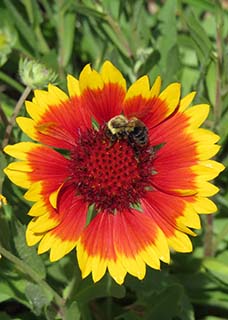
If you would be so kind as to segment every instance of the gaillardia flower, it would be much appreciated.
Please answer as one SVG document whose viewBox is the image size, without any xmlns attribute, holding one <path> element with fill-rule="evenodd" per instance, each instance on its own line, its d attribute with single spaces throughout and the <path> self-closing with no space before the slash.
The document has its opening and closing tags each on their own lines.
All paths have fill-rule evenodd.
<svg viewBox="0 0 228 320">
<path fill-rule="evenodd" d="M 122 284 L 127 272 L 140 279 L 144 278 L 147 265 L 156 269 L 160 269 L 160 261 L 169 262 L 169 247 L 179 252 L 191 252 L 192 245 L 188 235 L 194 235 L 193 229 L 201 228 L 198 214 L 204 213 L 208 214 L 216 211 L 216 205 L 208 198 L 217 193 L 219 189 L 207 181 L 215 178 L 224 167 L 216 161 L 209 159 L 217 153 L 219 136 L 205 129 L 199 127 L 207 117 L 209 110 L 208 105 L 202 104 L 189 107 L 194 97 L 194 92 L 180 99 L 180 83 L 173 83 L 160 93 L 161 80 L 159 76 L 151 88 L 147 76 L 141 77 L 127 89 L 123 75 L 107 60 L 103 65 L 99 74 L 88 65 L 83 68 L 78 80 L 69 75 L 67 81 L 69 96 L 53 85 L 49 85 L 48 91 L 35 90 L 32 102 L 26 101 L 26 108 L 31 118 L 19 117 L 17 121 L 22 130 L 30 137 L 40 143 L 22 142 L 5 148 L 5 152 L 20 160 L 9 165 L 4 171 L 12 182 L 29 190 L 25 194 L 25 198 L 35 202 L 28 214 L 33 217 L 27 228 L 26 236 L 28 245 L 33 245 L 39 242 L 38 250 L 39 254 L 50 250 L 50 261 L 57 261 L 76 247 L 78 261 L 83 278 L 91 273 L 95 282 L 101 279 L 107 270 L 117 283 Z"/>
</svg>

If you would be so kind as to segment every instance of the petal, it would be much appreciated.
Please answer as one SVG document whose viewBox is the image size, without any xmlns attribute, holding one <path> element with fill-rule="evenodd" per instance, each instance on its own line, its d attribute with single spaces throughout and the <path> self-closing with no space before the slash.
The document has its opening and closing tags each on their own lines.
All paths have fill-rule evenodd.
<svg viewBox="0 0 228 320">
<path fill-rule="evenodd" d="M 124 113 L 128 118 L 132 117 L 136 117 L 143 121 L 148 128 L 150 129 L 156 126 L 174 112 L 178 106 L 180 97 L 180 84 L 174 83 L 170 85 L 157 97 L 158 90 L 160 87 L 160 80 L 156 80 L 154 88 L 153 86 L 150 92 L 149 87 L 148 77 L 142 77 L 133 84 L 129 89 L 126 95 L 126 98 L 124 102 L 123 109 Z"/>
<path fill-rule="evenodd" d="M 96 282 L 100 280 L 105 273 L 107 268 L 114 279 L 118 284 L 122 284 L 126 275 L 126 271 L 123 267 L 121 263 L 117 258 L 114 246 L 113 232 L 115 223 L 115 216 L 106 212 L 101 212 L 92 220 L 83 233 L 81 238 L 77 247 L 77 256 L 80 268 L 82 272 L 82 277 L 85 278 L 88 274 L 92 272 L 93 280 Z"/>
<path fill-rule="evenodd" d="M 28 191 L 24 194 L 24 198 L 29 201 L 38 201 L 43 199 L 42 193 L 43 187 L 43 182 L 39 181 L 38 182 L 32 183 Z"/>
<path fill-rule="evenodd" d="M 164 101 L 167 105 L 169 108 L 167 111 L 167 116 L 171 114 L 176 108 L 179 103 L 180 97 L 180 93 L 181 85 L 178 83 L 172 83 L 165 89 L 163 90 L 159 96 L 160 100 Z"/>
<path fill-rule="evenodd" d="M 121 74 L 111 63 L 107 61 L 103 65 L 100 74 L 94 70 L 88 65 L 83 69 L 79 77 L 80 89 L 82 93 L 82 105 L 89 109 L 94 118 L 98 121 L 99 125 L 109 121 L 113 117 L 121 113 L 123 100 L 125 95 L 126 88 L 126 84 L 124 79 Z"/>
<path fill-rule="evenodd" d="M 215 194 L 219 190 L 206 181 L 215 178 L 224 167 L 222 166 L 217 170 L 206 169 L 204 165 L 205 161 L 216 154 L 220 147 L 215 144 L 219 139 L 219 136 L 205 129 L 198 128 L 208 115 L 209 110 L 208 105 L 199 105 L 188 109 L 183 108 L 183 112 L 178 111 L 171 117 L 149 132 L 150 143 L 155 146 L 154 167 L 154 174 L 151 180 L 152 185 L 156 188 L 172 194 L 187 195 L 193 195 L 198 192 L 202 196 L 210 196 Z M 193 97 L 187 96 L 184 103 L 186 106 Z M 156 152 L 156 145 L 160 145 L 160 147 Z"/>
<path fill-rule="evenodd" d="M 189 106 L 193 100 L 196 94 L 196 92 L 192 92 L 190 93 L 180 100 L 179 111 L 182 112 L 188 107 L 189 107 Z"/>
<path fill-rule="evenodd" d="M 147 76 L 143 76 L 137 80 L 131 85 L 126 94 L 123 107 L 123 111 L 124 113 L 128 118 L 135 117 L 136 117 L 142 120 L 145 115 L 151 108 L 150 104 L 148 106 L 148 101 L 150 97 L 150 91 L 149 80 Z"/>
<path fill-rule="evenodd" d="M 91 67 L 88 63 L 83 69 L 80 74 L 79 78 L 79 82 L 80 90 L 82 94 L 87 90 L 99 89 L 103 89 L 104 83 L 101 76 L 98 72 L 91 68 Z"/>
<path fill-rule="evenodd" d="M 196 195 L 193 199 L 194 201 L 192 203 L 193 206 L 196 211 L 200 214 L 209 214 L 213 213 L 217 211 L 217 208 L 213 201 L 207 198 L 202 197 L 198 197 Z"/>
<path fill-rule="evenodd" d="M 137 109 L 132 109 L 131 105 L 126 103 L 128 102 L 127 101 L 135 97 L 140 97 L 146 99 L 148 99 L 150 96 L 150 87 L 149 80 L 147 76 L 142 76 L 142 77 L 136 80 L 129 88 L 126 94 L 125 101 L 125 106 L 124 110 L 126 115 L 133 114 L 131 113 L 137 112 Z"/>
<path fill-rule="evenodd" d="M 31 186 L 31 182 L 29 178 L 29 175 L 30 167 L 26 166 L 25 163 L 21 162 L 17 162 L 19 163 L 13 163 L 9 164 L 7 168 L 4 169 L 4 172 L 12 182 L 19 186 L 20 186 L 23 188 L 28 188 Z"/>
<path fill-rule="evenodd" d="M 37 141 L 39 139 L 37 130 L 36 129 L 36 122 L 31 119 L 23 117 L 17 117 L 16 121 L 18 125 L 25 134 L 32 139 Z"/>
<path fill-rule="evenodd" d="M 209 105 L 205 104 L 200 104 L 202 105 L 196 105 L 190 108 L 189 108 L 185 111 L 185 115 L 188 119 L 188 123 L 189 125 L 195 127 L 193 128 L 198 128 L 206 119 L 208 117 L 209 111 Z"/>
<path fill-rule="evenodd" d="M 33 221 L 32 225 L 30 227 L 30 231 L 32 231 L 34 233 L 42 233 L 46 232 L 50 230 L 58 225 L 60 221 L 60 217 L 59 217 L 52 211 L 51 207 L 46 204 L 46 210 L 44 214 L 40 216 L 37 215 L 32 221 Z"/>
<path fill-rule="evenodd" d="M 115 83 L 119 85 L 123 90 L 125 93 L 126 89 L 126 81 L 119 70 L 109 61 L 105 61 L 101 69 L 101 76 L 105 85 L 107 83 Z"/>
<path fill-rule="evenodd" d="M 192 206 L 191 211 L 186 197 L 180 197 L 169 194 L 159 191 L 153 191 L 151 192 L 147 192 L 145 196 L 142 200 L 142 207 L 148 215 L 152 217 L 153 219 L 162 230 L 167 238 L 168 237 L 173 236 L 176 230 L 177 230 L 193 235 L 195 234 L 185 226 L 187 225 L 179 222 L 186 219 L 179 219 L 181 217 L 186 217 L 188 215 L 194 217 L 196 213 Z"/>
<path fill-rule="evenodd" d="M 28 188 L 34 183 L 43 181 L 42 188 L 42 193 L 47 195 L 56 191 L 69 176 L 70 174 L 70 162 L 59 153 L 54 150 L 44 146 L 30 142 L 22 142 L 14 145 L 10 145 L 5 148 L 5 152 L 15 157 L 27 161 L 22 161 L 13 163 L 8 166 L 5 171 L 9 178 L 15 183 L 23 187 Z"/>
<path fill-rule="evenodd" d="M 87 276 L 91 272 L 95 282 L 100 280 L 108 268 L 111 275 L 118 284 L 122 284 L 127 271 L 140 279 L 144 278 L 146 270 L 145 265 L 147 264 L 156 269 L 160 269 L 160 263 L 159 258 L 169 263 L 169 252 L 167 243 L 162 232 L 153 222 L 149 217 L 135 210 L 118 212 L 114 215 L 107 212 L 102 212 L 96 216 L 84 231 L 77 248 L 77 255 L 83 278 Z"/>
<path fill-rule="evenodd" d="M 161 87 L 161 80 L 160 76 L 158 76 L 155 81 L 153 85 L 152 86 L 150 93 L 150 97 L 152 98 L 153 97 L 157 97 L 159 95 Z"/>
<path fill-rule="evenodd" d="M 40 216 L 45 215 L 50 208 L 48 210 L 47 205 L 47 203 L 42 199 L 41 199 L 35 203 L 31 208 L 28 213 L 28 215 L 35 217 L 36 217 Z M 52 207 L 51 210 L 53 210 Z"/>
<path fill-rule="evenodd" d="M 74 77 L 70 75 L 68 75 L 67 78 L 67 84 L 68 90 L 70 97 L 75 97 L 75 96 L 77 97 L 81 95 L 79 83 L 79 80 Z"/>
<path fill-rule="evenodd" d="M 44 111 L 40 106 L 33 102 L 29 101 L 25 101 L 25 103 L 26 109 L 28 113 L 34 120 L 36 122 L 40 120 L 44 112 Z"/>
<path fill-rule="evenodd" d="M 149 216 L 133 209 L 130 211 L 125 211 L 117 213 L 115 217 L 116 221 L 114 232 L 114 237 L 116 252 L 123 265 L 128 272 L 139 279 L 143 279 L 145 275 L 145 263 L 156 269 L 160 268 L 159 258 L 169 262 L 169 253 L 167 243 L 160 228 L 158 226 Z"/>
<path fill-rule="evenodd" d="M 84 130 L 91 126 L 91 115 L 86 108 L 82 109 L 80 95 L 72 93 L 72 97 L 70 98 L 61 90 L 52 85 L 48 85 L 48 91 L 36 90 L 34 91 L 35 97 L 32 102 L 26 102 L 26 107 L 28 112 L 34 121 L 21 119 L 18 120 L 23 130 L 34 139 L 49 145 L 54 146 L 59 148 L 70 149 L 75 145 L 76 139 L 79 133 L 79 129 Z M 68 76 L 68 85 L 71 91 L 76 87 L 76 92 L 79 93 L 78 80 L 73 78 L 72 76 Z"/>
<path fill-rule="evenodd" d="M 33 220 L 31 220 L 27 227 L 26 232 L 26 241 L 28 246 L 32 246 L 36 244 L 42 239 L 43 235 L 42 233 L 38 234 L 38 233 L 36 234 L 29 229 L 33 226 Z"/>
<path fill-rule="evenodd" d="M 35 182 L 40 181 L 45 181 L 49 184 L 53 184 L 52 190 L 54 191 L 69 177 L 70 173 L 70 161 L 62 156 L 62 155 L 54 150 L 44 146 L 39 145 L 35 145 L 35 147 L 29 152 L 27 152 L 27 160 L 32 169 L 31 180 Z"/>
<path fill-rule="evenodd" d="M 163 168 L 161 163 L 159 167 L 159 159 L 158 159 L 154 168 L 157 173 L 153 175 L 151 179 L 151 183 L 154 188 L 161 190 L 165 192 L 173 194 L 190 195 L 196 193 L 196 175 L 192 169 L 187 167 L 183 168 L 172 168 L 172 163 L 169 168 L 164 164 Z"/>
<path fill-rule="evenodd" d="M 42 238 L 39 245 L 38 250 L 39 254 L 50 250 L 50 260 L 55 261 L 61 258 L 72 250 L 77 244 L 79 238 L 85 226 L 88 206 L 81 198 L 75 195 L 75 190 L 73 185 L 68 185 L 61 189 L 58 198 L 58 206 L 55 211 L 51 206 L 46 205 L 46 211 L 48 211 L 34 220 L 33 225 L 29 227 L 30 237 L 32 233 L 36 235 L 42 234 Z M 34 208 L 31 210 L 30 214 L 38 216 L 38 210 L 45 212 L 45 202 L 41 202 L 34 205 Z"/>
<path fill-rule="evenodd" d="M 174 233 L 174 236 L 172 236 L 168 238 L 168 242 L 169 246 L 173 248 L 175 251 L 180 252 L 186 253 L 188 252 L 192 252 L 192 244 L 188 236 L 182 232 L 176 230 Z"/>
<path fill-rule="evenodd" d="M 36 144 L 32 142 L 21 142 L 13 145 L 9 145 L 4 148 L 4 152 L 15 158 L 22 160 L 27 160 L 28 158 L 28 152 L 29 152 L 37 147 L 37 144 Z"/>
</svg>

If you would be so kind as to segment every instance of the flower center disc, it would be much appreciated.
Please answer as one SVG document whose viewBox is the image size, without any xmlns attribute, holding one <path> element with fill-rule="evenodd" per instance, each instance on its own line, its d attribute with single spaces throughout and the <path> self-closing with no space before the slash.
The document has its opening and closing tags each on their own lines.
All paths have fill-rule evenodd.
<svg viewBox="0 0 228 320">
<path fill-rule="evenodd" d="M 115 209 L 120 210 L 125 208 L 129 208 L 131 204 L 136 204 L 146 191 L 145 188 L 150 185 L 150 180 L 152 172 L 152 155 L 149 146 L 137 148 L 137 153 L 135 149 L 126 139 L 117 139 L 114 143 L 106 136 L 104 127 L 98 131 L 94 130 L 89 130 L 82 134 L 74 151 L 71 156 L 73 177 L 78 193 L 84 197 L 86 202 L 95 205 L 96 209 L 101 210 L 107 210 L 113 212 Z"/>
</svg>

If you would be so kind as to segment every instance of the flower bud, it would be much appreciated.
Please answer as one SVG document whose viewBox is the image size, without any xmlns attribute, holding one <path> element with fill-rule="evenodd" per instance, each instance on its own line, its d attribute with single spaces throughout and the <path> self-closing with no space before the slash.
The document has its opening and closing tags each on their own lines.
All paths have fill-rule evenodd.
<svg viewBox="0 0 228 320">
<path fill-rule="evenodd" d="M 22 81 L 24 85 L 28 86 L 33 89 L 40 89 L 45 87 L 50 83 L 55 83 L 56 77 L 57 79 L 57 74 L 53 71 L 52 70 L 47 68 L 45 65 L 34 60 L 30 60 L 26 58 L 24 59 L 20 59 L 19 66 L 19 73 L 21 80 Z"/>
</svg>

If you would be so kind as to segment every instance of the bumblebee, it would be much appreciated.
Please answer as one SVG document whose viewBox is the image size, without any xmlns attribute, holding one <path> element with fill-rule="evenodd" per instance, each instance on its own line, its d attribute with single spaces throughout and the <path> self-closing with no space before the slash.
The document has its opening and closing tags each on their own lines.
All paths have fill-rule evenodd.
<svg viewBox="0 0 228 320">
<path fill-rule="evenodd" d="M 109 120 L 107 124 L 107 135 L 111 142 L 111 143 L 115 143 L 118 140 L 125 139 L 134 147 L 143 147 L 147 145 L 148 141 L 148 131 L 144 123 L 135 117 L 133 117 L 128 120 L 125 116 L 121 115 L 118 115 Z"/>
</svg>

